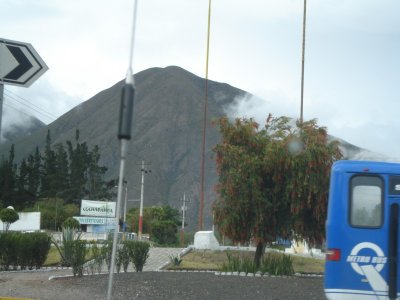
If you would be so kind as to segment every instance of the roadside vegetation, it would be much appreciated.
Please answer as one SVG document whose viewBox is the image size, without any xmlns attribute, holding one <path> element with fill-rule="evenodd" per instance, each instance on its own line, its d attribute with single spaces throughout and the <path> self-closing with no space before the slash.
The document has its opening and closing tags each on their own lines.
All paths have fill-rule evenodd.
<svg viewBox="0 0 400 300">
<path fill-rule="evenodd" d="M 181 258 L 181 261 L 179 265 L 175 265 L 171 262 L 166 269 L 171 270 L 197 270 L 230 271 L 234 271 L 235 263 L 239 265 L 241 260 L 242 264 L 252 265 L 254 256 L 255 253 L 250 251 L 213 251 L 207 250 L 199 251 L 201 250 L 191 252 Z M 324 266 L 325 260 L 316 258 L 291 255 L 285 255 L 290 258 L 294 273 L 303 273 L 322 274 L 324 271 Z M 269 256 L 266 252 L 264 259 Z M 291 275 L 290 271 L 285 275 Z M 275 252 L 271 255 L 277 255 Z M 286 264 L 284 262 L 277 264 Z M 287 269 L 291 267 L 283 267 Z M 239 258 L 236 261 L 235 258 Z"/>
</svg>

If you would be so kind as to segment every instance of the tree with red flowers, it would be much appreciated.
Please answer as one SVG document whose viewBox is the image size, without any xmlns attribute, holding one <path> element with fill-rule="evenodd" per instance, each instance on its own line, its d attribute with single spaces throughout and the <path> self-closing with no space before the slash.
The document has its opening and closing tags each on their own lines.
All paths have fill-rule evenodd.
<svg viewBox="0 0 400 300">
<path fill-rule="evenodd" d="M 254 262 L 259 265 L 265 245 L 274 241 L 278 238 L 305 240 L 312 245 L 321 242 L 324 238 L 324 227 L 326 217 L 330 169 L 333 162 L 342 156 L 337 142 L 329 142 L 326 128 L 318 126 L 316 120 L 294 124 L 291 119 L 286 117 L 275 118 L 269 115 L 264 128 L 260 129 L 258 124 L 251 119 L 237 119 L 232 122 L 225 118 L 221 118 L 218 123 L 223 140 L 214 149 L 219 177 L 219 182 L 216 188 L 218 195 L 213 207 L 216 225 L 221 233 L 238 243 L 245 243 L 254 240 L 257 246 Z"/>
</svg>

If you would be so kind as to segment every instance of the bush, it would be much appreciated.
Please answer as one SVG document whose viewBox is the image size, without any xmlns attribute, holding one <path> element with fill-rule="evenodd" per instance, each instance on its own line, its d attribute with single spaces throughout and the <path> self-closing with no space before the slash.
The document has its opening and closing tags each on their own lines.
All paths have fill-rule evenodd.
<svg viewBox="0 0 400 300">
<path fill-rule="evenodd" d="M 129 250 L 129 257 L 133 264 L 136 271 L 137 272 L 141 272 L 149 256 L 149 251 L 150 245 L 148 242 L 136 241 L 125 241 L 126 244 Z"/>
<path fill-rule="evenodd" d="M 119 249 L 118 254 L 120 261 L 123 267 L 124 272 L 127 272 L 130 260 L 129 251 L 129 246 L 127 242 L 128 241 L 124 241 L 122 246 L 123 247 Z"/>
<path fill-rule="evenodd" d="M 227 252 L 227 257 L 228 261 L 221 266 L 221 270 L 225 272 L 236 272 L 255 273 L 259 271 L 263 274 L 278 275 L 282 276 L 283 275 L 290 276 L 294 274 L 293 261 L 291 257 L 283 254 L 269 253 L 265 255 L 259 268 L 258 269 L 254 261 L 254 260 L 247 256 L 236 256 L 231 253 Z"/>
<path fill-rule="evenodd" d="M 92 258 L 97 269 L 97 273 L 101 273 L 102 263 L 103 265 L 103 259 L 104 261 L 101 251 L 101 247 L 100 249 L 97 245 L 97 243 L 93 243 L 91 248 L 92 252 Z"/>
<path fill-rule="evenodd" d="M 76 236 L 76 230 L 72 228 L 66 227 L 67 228 L 62 228 L 62 237 L 61 246 L 59 247 L 57 243 L 54 241 L 53 242 L 56 246 L 59 251 L 62 261 L 62 265 L 65 266 L 71 266 L 73 251 L 74 251 L 73 246 L 74 248 L 74 241 L 80 239 L 80 234 Z"/>
<path fill-rule="evenodd" d="M 106 263 L 108 271 L 109 269 L 110 271 L 111 264 L 112 250 L 113 246 L 113 242 L 112 235 L 109 235 L 109 236 L 107 240 L 103 245 L 101 249 L 101 252 L 102 256 Z"/>
<path fill-rule="evenodd" d="M 2 269 L 7 270 L 9 270 L 10 266 L 14 266 L 15 269 L 18 264 L 18 258 L 19 252 L 18 250 L 20 247 L 19 243 L 20 233 L 14 232 L 5 232 L 0 234 L 1 238 L 0 237 L 1 242 L 0 253 L 1 257 L 0 258 Z"/>
<path fill-rule="evenodd" d="M 71 250 L 70 265 L 72 266 L 73 272 L 73 276 L 74 276 L 78 275 L 79 277 L 83 276 L 83 265 L 85 262 L 85 257 L 87 253 L 86 244 L 86 242 L 81 240 L 73 240 L 71 244 Z"/>
<path fill-rule="evenodd" d="M 291 257 L 287 255 L 282 254 L 268 253 L 263 259 L 260 268 L 261 273 L 266 274 L 264 273 L 268 273 L 271 275 L 283 275 L 290 276 L 294 274 L 293 263 L 293 261 Z"/>
<path fill-rule="evenodd" d="M 36 268 L 37 269 L 39 269 L 45 262 L 49 252 L 51 245 L 51 238 L 45 233 L 36 232 L 34 233 L 24 234 L 29 236 L 28 240 L 30 240 L 28 243 L 32 245 L 31 250 L 32 248 L 32 252 L 33 255 L 32 260 L 28 260 L 31 262 L 29 266 L 31 269 L 33 266 L 32 262 Z"/>
<path fill-rule="evenodd" d="M 0 233 L 0 269 L 9 270 L 11 265 L 15 270 L 18 265 L 23 269 L 36 267 L 37 270 L 42 267 L 47 257 L 50 247 L 50 237 L 45 233 L 36 232 L 34 233 L 8 232 Z"/>
<path fill-rule="evenodd" d="M 79 221 L 73 218 L 74 217 L 70 217 L 66 219 L 63 223 L 63 228 L 70 228 L 79 230 L 81 227 Z"/>
<path fill-rule="evenodd" d="M 169 255 L 170 263 L 174 266 L 179 266 L 181 264 L 182 260 L 180 257 L 179 253 L 178 255 L 174 256 L 175 255 Z"/>
</svg>

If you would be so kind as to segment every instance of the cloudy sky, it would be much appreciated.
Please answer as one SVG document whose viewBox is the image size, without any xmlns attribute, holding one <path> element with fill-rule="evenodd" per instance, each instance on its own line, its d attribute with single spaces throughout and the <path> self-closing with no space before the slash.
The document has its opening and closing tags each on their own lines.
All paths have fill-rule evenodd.
<svg viewBox="0 0 400 300">
<path fill-rule="evenodd" d="M 399 96 L 400 82 L 400 2 L 396 0 L 308 0 L 307 7 L 304 112 L 305 119 L 318 118 L 319 124 L 328 127 L 329 133 L 361 147 L 390 156 L 399 158 L 400 106 Z M 6 124 L 28 112 L 49 123 L 78 104 L 125 77 L 129 56 L 129 45 L 132 22 L 133 0 L 110 1 L 100 0 L 0 0 L 0 38 L 31 43 L 49 67 L 48 71 L 29 88 L 5 86 L 4 120 Z M 262 124 L 268 112 L 299 118 L 300 105 L 301 53 L 303 0 L 213 0 L 212 7 L 209 78 L 246 90 L 256 96 L 249 101 L 239 103 L 235 109 L 238 116 L 253 117 Z M 138 14 L 133 64 L 134 73 L 148 68 L 178 65 L 201 77 L 205 77 L 205 64 L 208 0 L 143 0 L 138 2 Z"/>
</svg>

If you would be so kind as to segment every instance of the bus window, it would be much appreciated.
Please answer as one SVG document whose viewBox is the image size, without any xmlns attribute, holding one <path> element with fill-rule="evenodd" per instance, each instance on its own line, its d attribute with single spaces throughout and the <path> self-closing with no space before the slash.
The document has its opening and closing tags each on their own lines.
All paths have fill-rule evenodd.
<svg viewBox="0 0 400 300">
<path fill-rule="evenodd" d="M 380 227 L 382 224 L 382 217 L 383 185 L 382 179 L 380 177 L 366 176 L 355 176 L 351 179 L 350 220 L 351 225 L 357 227 Z"/>
</svg>

